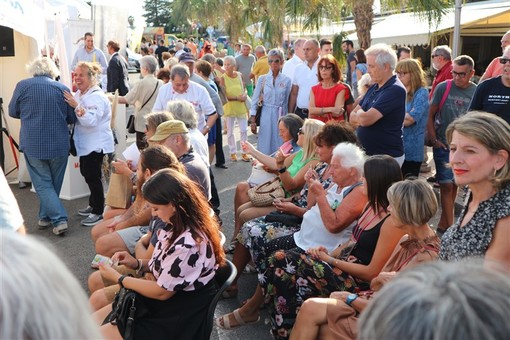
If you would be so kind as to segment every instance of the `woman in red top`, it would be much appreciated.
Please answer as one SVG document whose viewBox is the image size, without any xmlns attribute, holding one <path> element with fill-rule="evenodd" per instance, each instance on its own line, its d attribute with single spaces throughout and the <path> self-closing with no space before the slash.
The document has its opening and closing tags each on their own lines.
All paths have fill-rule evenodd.
<svg viewBox="0 0 510 340">
<path fill-rule="evenodd" d="M 349 95 L 349 92 L 346 86 L 340 82 L 342 76 L 336 59 L 330 54 L 324 56 L 319 60 L 318 67 L 318 74 L 319 84 L 313 86 L 310 94 L 309 111 L 309 118 L 317 119 L 326 122 L 330 120 L 344 120 L 344 104 Z"/>
</svg>

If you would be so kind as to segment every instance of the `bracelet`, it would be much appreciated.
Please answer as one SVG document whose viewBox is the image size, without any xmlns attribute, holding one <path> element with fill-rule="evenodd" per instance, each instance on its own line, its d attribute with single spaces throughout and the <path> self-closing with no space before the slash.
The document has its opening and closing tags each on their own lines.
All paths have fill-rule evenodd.
<svg viewBox="0 0 510 340">
<path fill-rule="evenodd" d="M 118 280 L 119 281 L 117 281 L 119 285 L 123 288 L 125 288 L 123 284 L 123 280 L 127 277 L 125 275 L 121 275 Z"/>
<path fill-rule="evenodd" d="M 135 268 L 136 274 L 139 274 L 143 267 L 143 263 L 141 259 L 137 259 L 138 263 L 138 265 L 136 269 Z"/>
<path fill-rule="evenodd" d="M 207 130 L 208 131 L 211 129 L 206 123 L 205 127 Z"/>
</svg>

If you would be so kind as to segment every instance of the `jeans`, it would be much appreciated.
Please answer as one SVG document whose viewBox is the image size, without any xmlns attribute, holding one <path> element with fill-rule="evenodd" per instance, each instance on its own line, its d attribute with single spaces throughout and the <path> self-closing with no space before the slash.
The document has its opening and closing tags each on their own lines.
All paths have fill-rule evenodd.
<svg viewBox="0 0 510 340">
<path fill-rule="evenodd" d="M 433 148 L 433 157 L 436 167 L 436 179 L 439 184 L 445 184 L 454 183 L 454 178 L 453 173 L 449 164 L 449 154 L 450 150 L 441 148 Z"/>
<path fill-rule="evenodd" d="M 42 160 L 28 156 L 24 153 L 27 167 L 31 177 L 32 182 L 40 201 L 39 216 L 39 220 L 50 220 L 55 227 L 61 222 L 68 220 L 68 215 L 59 197 L 67 165 L 68 156 L 64 156 L 47 160 Z"/>
</svg>

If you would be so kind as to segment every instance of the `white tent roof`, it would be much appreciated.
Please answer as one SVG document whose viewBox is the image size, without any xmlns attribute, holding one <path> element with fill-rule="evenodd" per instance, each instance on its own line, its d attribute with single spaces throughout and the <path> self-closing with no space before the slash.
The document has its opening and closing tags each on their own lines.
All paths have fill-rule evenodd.
<svg viewBox="0 0 510 340">
<path fill-rule="evenodd" d="M 421 18 L 414 13 L 401 13 L 388 16 L 383 20 L 373 25 L 371 32 L 372 44 L 381 43 L 410 46 L 415 45 L 429 44 L 432 33 L 451 30 L 454 26 L 454 9 L 452 8 L 443 17 L 438 25 L 430 27 L 426 18 Z M 485 19 L 505 13 L 510 13 L 510 1 L 494 0 L 463 5 L 461 13 L 461 26 L 469 26 Z M 356 33 L 352 33 L 347 38 L 353 41 L 357 41 L 357 37 Z M 510 22 L 507 22 L 508 29 L 510 29 Z"/>
</svg>

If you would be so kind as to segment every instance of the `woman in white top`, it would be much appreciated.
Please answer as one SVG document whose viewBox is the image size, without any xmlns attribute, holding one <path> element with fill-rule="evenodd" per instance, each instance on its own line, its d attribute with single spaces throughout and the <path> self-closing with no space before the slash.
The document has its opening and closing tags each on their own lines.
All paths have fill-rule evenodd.
<svg viewBox="0 0 510 340">
<path fill-rule="evenodd" d="M 101 177 L 101 170 L 104 154 L 112 153 L 114 149 L 113 133 L 110 126 L 111 122 L 111 106 L 108 99 L 98 84 L 101 74 L 101 68 L 97 63 L 79 62 L 75 70 L 75 82 L 78 90 L 73 97 L 70 93 L 65 93 L 65 100 L 75 109 L 77 120 L 74 130 L 74 138 L 77 154 L 80 158 L 80 172 L 85 179 L 90 191 L 89 204 L 87 208 L 79 210 L 79 214 L 88 217 L 80 223 L 86 226 L 93 226 L 101 220 L 104 207 L 104 192 Z"/>
</svg>

